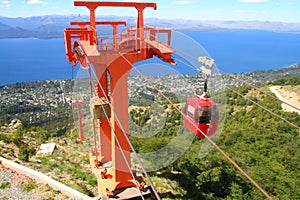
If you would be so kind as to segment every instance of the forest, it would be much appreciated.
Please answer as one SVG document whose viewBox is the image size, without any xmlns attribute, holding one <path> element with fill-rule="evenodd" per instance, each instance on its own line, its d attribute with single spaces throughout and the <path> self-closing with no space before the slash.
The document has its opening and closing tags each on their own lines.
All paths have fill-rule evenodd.
<svg viewBox="0 0 300 200">
<path fill-rule="evenodd" d="M 168 180 L 177 184 L 170 190 L 163 189 L 170 186 L 166 184 L 156 185 L 163 200 L 164 199 L 265 199 L 262 193 L 256 188 L 230 163 L 214 147 L 206 155 L 200 155 L 201 151 L 207 147 L 207 141 L 197 138 L 183 126 L 182 116 L 168 103 L 164 102 L 160 105 L 156 105 L 154 110 L 146 106 L 140 106 L 130 110 L 129 115 L 130 122 L 131 140 L 137 152 L 142 153 L 157 151 L 168 145 L 166 150 L 161 152 L 160 157 L 164 163 L 171 163 L 156 171 L 149 172 L 154 180 Z M 299 165 L 300 159 L 300 130 L 288 124 L 271 113 L 257 106 L 253 101 L 300 127 L 300 115 L 296 113 L 282 112 L 281 103 L 258 91 L 246 86 L 226 90 L 226 119 L 215 142 L 274 199 L 300 199 L 300 169 Z M 34 156 L 36 145 L 48 141 L 57 141 L 66 140 L 69 144 L 74 142 L 74 149 L 78 148 L 79 143 L 74 135 L 73 128 L 70 124 L 71 117 L 69 112 L 70 119 L 67 125 L 59 135 L 54 127 L 55 120 L 51 124 L 50 130 L 43 123 L 43 128 L 37 127 L 22 126 L 9 137 L 1 131 L 0 138 L 4 143 L 19 146 L 19 160 L 28 161 L 30 165 L 35 166 L 35 163 L 30 162 L 30 157 Z M 75 175 L 77 168 L 83 176 L 75 178 L 85 180 L 81 183 L 82 191 L 89 195 L 93 194 L 88 188 L 95 187 L 95 180 L 85 171 L 78 169 L 83 166 L 77 159 L 76 167 L 72 168 L 68 177 Z M 66 172 L 64 165 L 69 166 L 68 162 L 49 157 L 42 159 L 41 171 L 45 172 L 61 168 L 61 173 Z M 259 88 L 261 90 L 271 94 L 269 87 L 273 85 L 289 85 L 294 88 L 300 85 L 300 77 L 290 77 L 276 80 Z M 67 150 L 60 154 L 57 158 L 68 158 Z M 8 149 L 1 148 L 1 155 L 7 154 Z M 156 164 L 149 162 L 144 164 L 150 168 Z M 171 144 L 174 138 L 179 138 L 178 143 Z M 6 122 L 0 120 L 0 125 L 5 127 Z M 31 144 L 32 137 L 36 137 L 35 144 Z M 191 143 L 187 146 L 186 139 L 191 139 Z M 49 160 L 56 163 L 52 165 L 47 164 Z M 183 109 L 185 104 L 176 104 Z M 160 121 L 157 116 L 161 116 L 164 120 Z M 28 133 L 35 133 L 28 138 Z M 157 134 L 153 135 L 155 130 L 159 130 Z M 177 155 L 178 159 L 171 160 Z M 157 161 L 153 158 L 153 162 Z"/>
<path fill-rule="evenodd" d="M 226 106 L 227 114 L 221 135 L 216 143 L 251 176 L 269 194 L 275 199 L 300 199 L 300 170 L 299 166 L 300 156 L 300 138 L 299 134 L 300 130 L 291 126 L 272 114 L 254 104 L 253 101 L 271 110 L 275 113 L 300 127 L 300 115 L 297 113 L 290 113 L 281 111 L 281 105 L 279 101 L 275 101 L 269 97 L 246 86 L 234 88 L 241 96 L 230 90 L 227 91 L 227 104 Z M 158 176 L 177 181 L 184 192 L 174 195 L 167 193 L 161 195 L 167 197 L 171 199 L 264 199 L 263 194 L 256 188 L 215 149 L 210 152 L 204 157 L 199 156 L 200 149 L 206 143 L 202 140 L 196 138 L 193 142 L 181 157 L 169 166 L 163 169 L 161 175 L 153 174 L 153 176 Z M 176 135 L 171 134 L 176 133 L 186 134 L 186 130 L 180 130 L 180 116 L 172 110 L 169 113 L 163 130 L 153 138 L 142 139 L 133 137 L 132 140 L 135 147 L 138 152 L 147 152 L 157 150 L 168 144 Z M 294 77 L 290 78 L 279 79 L 268 85 L 261 87 L 262 90 L 270 93 L 268 87 L 273 84 L 280 85 L 299 85 L 300 78 Z M 141 125 L 146 124 L 144 121 L 149 119 L 147 112 L 141 110 L 133 112 L 135 121 Z M 170 172 L 177 171 L 182 173 L 176 174 Z M 247 100 L 242 96 L 245 96 L 252 101 Z M 136 119 L 140 115 L 140 122 Z"/>
</svg>

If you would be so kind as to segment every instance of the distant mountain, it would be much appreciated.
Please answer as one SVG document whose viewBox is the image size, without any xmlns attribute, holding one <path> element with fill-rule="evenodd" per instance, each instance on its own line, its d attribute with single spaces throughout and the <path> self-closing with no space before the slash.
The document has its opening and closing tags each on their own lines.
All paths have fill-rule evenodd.
<svg viewBox="0 0 300 200">
<path fill-rule="evenodd" d="M 19 27 L 13 27 L 5 26 L 1 26 L 0 29 L 0 38 L 18 38 L 35 37 L 39 37 L 40 35 L 40 33 L 36 31 L 34 31 L 23 29 Z"/>
<path fill-rule="evenodd" d="M 17 18 L 0 17 L 0 38 L 24 38 L 28 37 L 47 38 L 52 38 L 63 37 L 63 31 L 65 27 L 68 27 L 69 23 L 75 16 L 66 16 L 51 15 L 47 16 L 40 16 L 24 18 L 19 17 Z M 7 29 L 1 28 L 5 25 L 11 27 Z"/>
<path fill-rule="evenodd" d="M 48 15 L 46 16 L 39 16 L 23 18 L 23 17 L 14 18 L 4 17 L 0 17 L 0 38 L 24 38 L 28 37 L 47 38 L 56 38 L 63 37 L 63 29 L 69 26 L 70 21 L 88 21 L 90 16 L 82 15 Z M 145 18 L 145 24 L 157 27 L 166 27 L 181 31 L 229 31 L 233 29 L 252 29 L 273 31 L 292 32 L 300 32 L 300 23 L 267 22 L 253 21 L 210 21 L 188 20 L 177 19 L 171 20 L 169 19 Z M 136 17 L 105 16 L 101 16 L 96 19 L 102 21 L 121 21 L 119 20 L 127 21 L 127 26 L 132 26 L 136 24 Z M 98 27 L 99 33 L 104 34 L 111 32 L 111 26 L 102 26 Z"/>
<path fill-rule="evenodd" d="M 300 33 L 300 23 L 292 23 L 280 22 L 260 21 L 210 21 L 206 23 L 209 23 L 219 27 L 230 29 L 249 29 L 264 30 L 269 31 L 288 32 L 296 32 Z"/>
<path fill-rule="evenodd" d="M 0 31 L 4 31 L 10 29 L 11 27 L 7 25 L 0 22 Z"/>
</svg>

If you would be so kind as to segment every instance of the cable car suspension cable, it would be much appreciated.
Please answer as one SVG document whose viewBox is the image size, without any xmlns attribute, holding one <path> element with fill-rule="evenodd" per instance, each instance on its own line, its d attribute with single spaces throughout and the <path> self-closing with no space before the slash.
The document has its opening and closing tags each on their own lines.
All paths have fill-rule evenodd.
<svg viewBox="0 0 300 200">
<path fill-rule="evenodd" d="M 150 177 L 146 171 L 142 163 L 142 162 L 138 156 L 138 155 L 129 139 L 127 134 L 116 113 L 113 106 L 110 102 L 107 96 L 105 96 L 105 98 L 109 105 L 116 118 L 117 123 L 119 124 L 120 128 L 126 139 L 140 166 L 146 178 L 149 183 L 152 190 L 157 200 L 160 200 L 160 198 L 150 178 Z M 96 79 L 98 84 L 99 84 L 101 90 L 105 95 L 105 92 L 99 80 L 97 79 Z M 92 72 L 95 77 L 96 75 L 96 74 L 93 68 L 91 68 L 91 72 Z M 111 122 L 109 122 L 111 127 L 112 129 L 112 125 Z M 118 141 L 118 145 L 120 146 L 120 144 Z M 126 161 L 127 162 L 126 158 L 124 158 Z M 115 136 L 117 139 L 116 135 L 115 133 Z M 105 111 L 104 107 L 103 110 Z M 129 170 L 131 171 L 130 167 Z M 123 152 L 122 148 L 121 149 Z"/>
<path fill-rule="evenodd" d="M 133 179 L 136 184 L 137 186 L 138 184 L 138 182 L 133 173 L 131 169 L 131 167 L 127 160 L 122 147 L 118 139 L 115 131 L 114 130 L 110 120 L 108 120 L 109 124 L 109 125 L 115 136 L 115 138 L 119 147 L 120 147 L 120 151 L 127 167 L 128 168 Z M 93 83 L 92 76 L 92 72 L 94 76 L 95 75 L 94 71 L 93 71 L 91 66 L 88 61 L 87 63 L 88 67 L 89 82 L 90 88 L 90 98 L 92 98 L 93 94 L 93 86 L 92 81 Z M 104 105 L 100 104 L 102 105 L 100 105 L 103 111 L 106 118 L 109 118 L 107 113 L 104 107 Z M 95 79 L 97 83 L 100 87 L 103 93 L 105 91 L 100 83 L 100 82 L 97 78 Z M 95 138 L 95 121 L 94 116 L 92 120 L 93 126 L 94 136 Z M 141 193 L 143 192 L 139 190 L 141 196 L 143 200 L 145 200 L 143 194 Z M 108 99 L 107 100 L 106 98 L 107 102 L 109 102 Z M 96 152 L 96 156 L 97 158 L 97 154 Z M 96 145 L 95 148 L 96 150 Z"/>
<path fill-rule="evenodd" d="M 262 93 L 270 97 L 275 100 L 280 101 L 280 102 L 289 106 L 299 111 L 300 111 L 300 108 L 297 107 L 287 102 L 275 97 L 275 96 L 272 95 L 268 93 L 263 91 L 249 83 L 247 83 L 247 82 L 240 79 L 234 76 L 227 73 L 226 72 L 215 67 L 214 67 L 216 70 L 228 77 L 236 80 Z M 189 57 L 195 60 L 199 60 L 198 59 L 191 55 L 183 51 L 176 49 L 176 51 L 180 52 Z M 195 69 L 194 67 L 191 68 Z"/>
<path fill-rule="evenodd" d="M 285 118 L 277 114 L 269 109 L 254 101 L 248 98 L 244 95 L 240 94 L 240 93 L 233 89 L 228 86 L 226 86 L 226 88 L 234 92 L 240 96 L 241 96 L 260 107 L 270 113 L 276 117 L 277 117 L 282 120 L 294 127 L 300 130 L 300 127 L 291 122 Z M 194 68 L 193 66 L 188 64 L 188 63 L 182 61 L 178 61 L 181 62 L 189 67 Z"/>
<path fill-rule="evenodd" d="M 129 163 L 126 158 L 124 151 L 120 143 L 115 131 L 114 132 L 113 126 L 110 120 L 108 120 L 109 124 L 109 125 L 115 136 L 115 138 L 119 147 L 120 151 L 122 155 L 126 165 L 129 170 L 132 177 L 137 186 L 138 186 L 138 182 L 131 169 L 131 167 Z M 103 110 L 106 117 L 107 118 L 109 118 L 107 113 L 104 107 L 104 105 L 101 105 L 102 109 Z M 141 196 L 143 200 L 145 200 L 141 190 L 139 190 L 140 196 Z M 100 85 L 100 81 L 97 79 L 96 79 L 98 84 L 99 84 L 101 88 L 102 86 Z"/>
<path fill-rule="evenodd" d="M 289 106 L 299 111 L 300 111 L 300 108 L 297 107 L 293 105 L 278 98 L 277 98 L 274 96 L 268 93 L 263 91 L 256 87 L 238 78 L 232 75 L 228 74 L 225 72 L 219 69 L 217 69 L 220 73 L 224 74 L 224 75 L 236 80 L 254 89 L 255 89 L 261 93 L 262 93 L 270 97 L 275 100 L 280 101 L 280 102 Z"/>
<path fill-rule="evenodd" d="M 232 159 L 211 139 L 206 135 L 204 134 L 202 130 L 200 130 L 197 126 L 198 131 L 200 131 L 203 136 L 222 154 L 231 164 L 243 174 L 246 178 L 270 200 L 272 200 L 272 198 L 265 190 L 261 188 L 259 184 L 254 181 L 236 162 Z M 147 81 L 149 85 L 150 85 L 163 97 L 171 104 L 173 108 L 175 108 L 184 118 L 185 116 L 185 115 L 178 106 L 175 105 L 161 90 L 146 77 L 142 74 L 140 70 L 131 63 L 121 52 L 118 52 L 120 56 L 122 56 L 126 62 L 128 62 L 129 65 L 130 63 L 133 67 L 142 78 Z M 187 119 L 190 120 L 192 119 Z"/>
<path fill-rule="evenodd" d="M 269 109 L 252 100 L 249 98 L 248 98 L 244 95 L 229 87 L 226 88 L 228 89 L 242 97 L 243 97 L 254 104 L 265 110 L 275 116 L 279 118 L 292 126 L 300 130 L 300 127 L 296 125 L 284 118 L 285 117 L 280 116 Z"/>
</svg>

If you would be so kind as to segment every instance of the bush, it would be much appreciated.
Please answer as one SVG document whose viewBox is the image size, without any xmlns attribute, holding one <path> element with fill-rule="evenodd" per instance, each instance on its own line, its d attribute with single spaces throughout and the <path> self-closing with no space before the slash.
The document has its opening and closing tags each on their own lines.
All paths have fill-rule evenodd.
<svg viewBox="0 0 300 200">
<path fill-rule="evenodd" d="M 44 143 L 49 139 L 50 135 L 48 131 L 41 128 L 39 128 L 35 131 L 37 131 L 37 136 L 36 134 L 38 144 L 40 144 Z"/>
<path fill-rule="evenodd" d="M 16 131 L 12 134 L 12 138 L 11 141 L 17 146 L 21 146 L 23 138 L 23 133 L 24 135 L 25 130 L 23 126 L 21 126 L 16 130 L 18 131 Z"/>
<path fill-rule="evenodd" d="M 30 157 L 34 155 L 35 155 L 36 151 L 34 147 L 33 146 L 29 146 L 21 145 L 19 149 L 18 155 L 18 159 L 23 161 L 28 162 L 29 158 Z"/>
<path fill-rule="evenodd" d="M 4 121 L 0 119 L 0 127 L 6 124 L 5 123 Z"/>
<path fill-rule="evenodd" d="M 0 140 L 6 143 L 11 143 L 12 141 L 12 140 L 8 135 L 4 133 L 0 133 Z"/>
<path fill-rule="evenodd" d="M 287 77 L 289 78 L 284 78 L 273 81 L 273 85 L 282 85 L 280 86 L 288 85 L 295 86 L 300 85 L 300 78 L 298 77 Z"/>
<path fill-rule="evenodd" d="M 9 182 L 3 182 L 2 184 L 1 182 L 0 189 L 3 189 L 10 188 L 10 186 L 11 186 Z"/>
<path fill-rule="evenodd" d="M 35 189 L 39 187 L 38 186 L 37 184 L 33 182 L 29 182 L 29 183 L 24 184 L 22 188 L 24 190 L 22 191 L 29 192 L 30 192 Z"/>
</svg>

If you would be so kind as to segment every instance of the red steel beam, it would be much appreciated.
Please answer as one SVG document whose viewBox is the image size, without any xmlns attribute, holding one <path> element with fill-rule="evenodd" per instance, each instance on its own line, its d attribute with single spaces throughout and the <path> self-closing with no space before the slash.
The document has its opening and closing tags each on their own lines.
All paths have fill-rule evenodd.
<svg viewBox="0 0 300 200">
<path fill-rule="evenodd" d="M 137 36 L 142 38 L 140 39 L 143 40 L 143 33 L 144 23 L 143 14 L 143 10 L 147 7 L 153 8 L 155 10 L 157 9 L 157 5 L 156 3 L 138 2 L 104 2 L 78 1 L 74 1 L 74 6 L 83 6 L 87 7 L 90 11 L 90 26 L 93 32 L 93 38 L 92 43 L 96 44 L 97 43 L 96 32 L 96 22 L 95 11 L 99 6 L 104 7 L 134 7 L 136 8 L 138 12 L 137 27 L 140 31 L 137 32 Z"/>
<path fill-rule="evenodd" d="M 156 3 L 138 2 L 101 2 L 103 1 L 99 2 L 83 1 L 75 1 L 74 4 L 76 6 L 84 6 L 96 9 L 96 8 L 100 6 L 105 7 L 129 7 L 142 8 L 151 7 L 155 10 L 157 9 L 157 5 Z"/>
<path fill-rule="evenodd" d="M 95 21 L 96 25 L 125 25 L 126 27 L 126 21 L 96 21 L 96 23 Z M 90 24 L 89 20 L 88 22 L 70 22 L 70 25 L 76 25 L 83 26 L 90 25 Z"/>
</svg>

